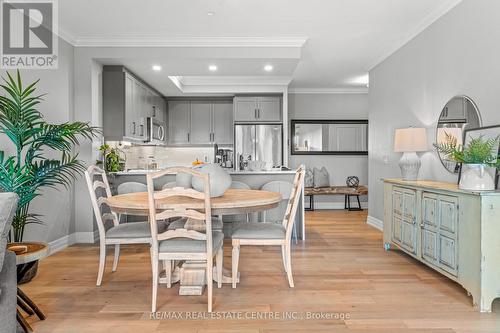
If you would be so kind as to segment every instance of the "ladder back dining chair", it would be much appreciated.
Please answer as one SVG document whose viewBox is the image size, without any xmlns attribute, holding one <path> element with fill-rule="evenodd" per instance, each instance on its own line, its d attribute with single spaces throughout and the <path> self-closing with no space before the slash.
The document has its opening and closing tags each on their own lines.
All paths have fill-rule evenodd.
<svg viewBox="0 0 500 333">
<path fill-rule="evenodd" d="M 232 287 L 236 289 L 240 248 L 241 245 L 260 246 L 274 245 L 281 246 L 282 258 L 290 287 L 294 287 L 291 263 L 291 236 L 301 192 L 305 171 L 301 165 L 296 171 L 291 191 L 285 213 L 281 224 L 270 222 L 239 222 L 233 227 L 232 242 Z"/>
<path fill-rule="evenodd" d="M 159 278 L 159 261 L 163 261 L 163 265 L 166 269 L 166 276 L 167 284 L 170 284 L 172 276 L 172 262 L 180 260 L 206 261 L 206 272 L 208 307 L 208 312 L 212 312 L 213 264 L 214 255 L 216 259 L 216 268 L 218 287 L 221 288 L 223 257 L 223 232 L 212 230 L 211 201 L 210 192 L 209 175 L 184 167 L 172 167 L 161 171 L 147 175 L 149 212 L 152 238 L 151 252 L 152 274 L 152 312 L 156 312 L 157 304 L 157 297 Z M 154 191 L 154 180 L 166 175 L 180 172 L 187 173 L 193 176 L 202 178 L 204 186 L 204 192 L 199 192 L 191 188 L 176 187 L 163 189 L 159 191 Z M 173 218 L 183 218 L 201 221 L 205 226 L 204 231 L 183 228 L 171 229 L 160 233 L 156 227 L 157 222 Z M 187 199 L 203 200 L 204 204 L 203 212 L 187 208 L 186 205 L 172 203 L 166 208 L 161 206 L 161 200 L 173 197 L 179 200 Z"/>
<path fill-rule="evenodd" d="M 112 271 L 116 271 L 118 263 L 121 244 L 151 244 L 151 236 L 150 227 L 148 222 L 139 222 L 121 223 L 117 214 L 109 210 L 106 199 L 112 196 L 111 189 L 105 171 L 96 166 L 92 165 L 85 172 L 85 176 L 98 229 L 100 241 L 100 254 L 98 275 L 96 285 L 100 286 L 102 282 L 106 261 L 106 245 L 114 245 L 115 253 Z M 166 228 L 166 223 L 162 223 L 158 225 L 162 231 Z"/>
</svg>

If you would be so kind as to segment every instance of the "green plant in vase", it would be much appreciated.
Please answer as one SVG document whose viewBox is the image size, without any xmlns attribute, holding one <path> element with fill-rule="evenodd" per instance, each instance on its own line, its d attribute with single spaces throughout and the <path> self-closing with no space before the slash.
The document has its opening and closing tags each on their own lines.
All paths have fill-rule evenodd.
<svg viewBox="0 0 500 333">
<path fill-rule="evenodd" d="M 18 242 L 22 241 L 26 225 L 33 223 L 41 223 L 41 215 L 30 212 L 30 204 L 32 200 L 41 195 L 41 190 L 45 188 L 68 188 L 76 177 L 85 170 L 85 165 L 74 152 L 74 148 L 79 144 L 79 137 L 89 141 L 101 131 L 97 128 L 91 126 L 87 123 L 76 122 L 57 124 L 50 124 L 44 121 L 43 115 L 36 108 L 42 101 L 43 95 L 35 95 L 38 80 L 24 87 L 19 70 L 15 76 L 8 73 L 0 87 L 5 91 L 5 96 L 0 95 L 0 135 L 10 140 L 13 155 L 0 150 L 0 191 L 17 193 L 19 197 L 19 204 L 12 224 L 13 236 L 12 241 Z M 2 137 L 2 148 L 6 141 Z"/>
<path fill-rule="evenodd" d="M 124 159 L 120 155 L 120 150 L 116 148 L 112 148 L 108 144 L 104 144 L 100 146 L 99 150 L 102 154 L 103 158 L 104 167 L 105 171 L 110 172 L 117 172 L 123 170 L 123 165 Z"/>
<path fill-rule="evenodd" d="M 500 136 L 493 138 L 486 138 L 482 135 L 475 138 L 471 137 L 469 142 L 465 145 L 459 144 L 457 138 L 445 132 L 445 142 L 433 145 L 437 151 L 445 155 L 450 159 L 465 166 L 465 170 L 463 170 L 460 181 L 460 188 L 470 190 L 493 190 L 495 187 L 495 175 L 485 171 L 486 168 L 500 168 L 499 148 L 500 140 Z"/>
</svg>

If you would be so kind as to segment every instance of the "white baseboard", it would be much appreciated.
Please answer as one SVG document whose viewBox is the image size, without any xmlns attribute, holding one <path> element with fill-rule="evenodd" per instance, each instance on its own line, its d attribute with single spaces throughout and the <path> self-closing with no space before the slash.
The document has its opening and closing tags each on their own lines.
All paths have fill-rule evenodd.
<svg viewBox="0 0 500 333">
<path fill-rule="evenodd" d="M 372 216 L 368 216 L 367 219 L 367 224 L 381 231 L 383 231 L 383 221 L 379 219 Z"/>
<path fill-rule="evenodd" d="M 72 234 L 64 236 L 60 238 L 53 241 L 49 242 L 49 255 L 53 254 L 65 248 L 74 244 L 81 243 L 88 243 L 92 244 L 99 239 L 99 235 L 98 230 L 91 232 L 76 232 Z"/>
<path fill-rule="evenodd" d="M 316 201 L 315 200 L 314 205 L 315 210 L 329 210 L 344 209 L 344 202 L 320 202 Z M 367 209 L 368 207 L 368 202 L 362 200 L 361 205 L 362 209 Z M 309 202 L 306 198 L 304 204 L 307 209 L 309 206 Z M 351 207 L 357 207 L 357 201 L 356 204 L 352 203 Z"/>
</svg>

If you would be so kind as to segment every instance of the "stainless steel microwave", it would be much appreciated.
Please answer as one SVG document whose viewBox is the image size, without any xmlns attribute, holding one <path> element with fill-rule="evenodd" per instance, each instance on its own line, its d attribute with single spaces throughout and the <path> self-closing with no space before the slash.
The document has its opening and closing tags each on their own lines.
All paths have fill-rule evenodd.
<svg viewBox="0 0 500 333">
<path fill-rule="evenodd" d="M 164 141 L 165 137 L 165 127 L 163 122 L 161 122 L 154 118 L 149 118 L 148 125 L 148 135 L 149 133 L 148 141 L 149 143 L 162 145 L 166 143 Z"/>
</svg>

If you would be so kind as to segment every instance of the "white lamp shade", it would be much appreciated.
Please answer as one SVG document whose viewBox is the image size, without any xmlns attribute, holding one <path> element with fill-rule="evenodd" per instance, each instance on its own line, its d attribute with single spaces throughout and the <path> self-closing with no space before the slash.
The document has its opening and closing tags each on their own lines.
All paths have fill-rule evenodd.
<svg viewBox="0 0 500 333">
<path fill-rule="evenodd" d="M 427 136 L 425 128 L 404 128 L 400 129 L 396 129 L 394 143 L 394 152 L 419 152 L 428 150 L 427 143 Z"/>
</svg>

